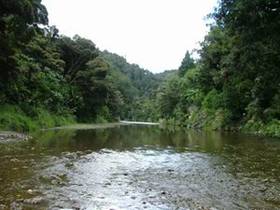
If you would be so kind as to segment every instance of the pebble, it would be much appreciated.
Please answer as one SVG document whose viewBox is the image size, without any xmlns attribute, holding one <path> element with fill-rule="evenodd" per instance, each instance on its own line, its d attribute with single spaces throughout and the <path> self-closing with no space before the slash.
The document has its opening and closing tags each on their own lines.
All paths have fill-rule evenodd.
<svg viewBox="0 0 280 210">
<path fill-rule="evenodd" d="M 8 209 L 7 208 L 7 206 L 2 204 L 0 204 L 0 210 Z"/>
<path fill-rule="evenodd" d="M 14 158 L 9 161 L 13 162 L 20 162 L 20 160 L 16 158 Z"/>
<path fill-rule="evenodd" d="M 264 192 L 268 190 L 267 189 L 265 186 L 264 188 L 260 189 L 260 192 Z"/>
<path fill-rule="evenodd" d="M 27 193 L 32 194 L 33 194 L 33 190 L 32 189 L 28 189 L 27 192 Z"/>
<path fill-rule="evenodd" d="M 75 165 L 71 162 L 68 163 L 67 164 L 66 162 L 65 167 L 70 168 L 74 166 Z"/>
<path fill-rule="evenodd" d="M 42 203 L 44 200 L 42 197 L 34 197 L 36 198 L 27 199 L 23 200 L 24 203 L 29 204 L 35 205 L 38 204 Z"/>
<path fill-rule="evenodd" d="M 20 204 L 16 202 L 12 202 L 10 206 L 10 209 L 13 210 L 22 210 L 23 209 L 21 205 Z"/>
</svg>

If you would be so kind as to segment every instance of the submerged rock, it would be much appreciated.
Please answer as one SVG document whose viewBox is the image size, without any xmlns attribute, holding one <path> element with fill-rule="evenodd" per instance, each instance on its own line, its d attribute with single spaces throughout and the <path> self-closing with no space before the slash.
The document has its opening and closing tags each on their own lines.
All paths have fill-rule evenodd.
<svg viewBox="0 0 280 210">
<path fill-rule="evenodd" d="M 19 141 L 23 140 L 27 140 L 32 139 L 32 137 L 22 133 L 13 132 L 9 131 L 0 131 L 0 143 L 3 142 Z"/>
<path fill-rule="evenodd" d="M 6 205 L 2 204 L 0 204 L 0 210 L 3 210 L 8 209 Z"/>
<path fill-rule="evenodd" d="M 13 162 L 20 162 L 20 160 L 16 158 L 14 158 L 9 161 Z"/>
<path fill-rule="evenodd" d="M 10 206 L 10 210 L 22 210 L 23 209 L 22 205 L 16 202 L 12 202 Z"/>
<path fill-rule="evenodd" d="M 43 203 L 45 200 L 41 197 L 34 197 L 36 198 L 32 198 L 23 200 L 23 203 L 28 204 L 35 205 Z"/>
</svg>

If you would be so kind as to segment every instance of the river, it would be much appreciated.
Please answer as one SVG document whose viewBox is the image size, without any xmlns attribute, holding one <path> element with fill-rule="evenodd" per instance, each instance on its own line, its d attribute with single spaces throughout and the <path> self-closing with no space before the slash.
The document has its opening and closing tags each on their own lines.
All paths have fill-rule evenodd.
<svg viewBox="0 0 280 210">
<path fill-rule="evenodd" d="M 0 143 L 0 209 L 21 209 L 25 210 L 56 209 L 114 210 L 125 209 L 179 209 L 207 209 L 211 210 L 220 209 L 280 209 L 280 140 L 237 134 L 231 134 L 215 132 L 171 131 L 154 126 L 144 125 L 128 125 L 114 124 L 114 126 L 92 128 L 88 126 L 82 128 L 76 127 L 43 131 L 33 134 L 34 138 L 26 141 L 6 143 Z"/>
</svg>

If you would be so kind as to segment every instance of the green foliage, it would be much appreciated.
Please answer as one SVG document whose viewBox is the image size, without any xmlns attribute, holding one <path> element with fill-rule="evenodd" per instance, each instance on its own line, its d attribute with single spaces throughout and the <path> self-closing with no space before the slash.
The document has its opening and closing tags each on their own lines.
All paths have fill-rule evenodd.
<svg viewBox="0 0 280 210">
<path fill-rule="evenodd" d="M 112 121 L 126 117 L 131 114 L 131 118 L 154 119 L 154 115 L 148 116 L 146 111 L 154 110 L 153 103 L 150 103 L 149 98 L 159 83 L 157 78 L 151 73 L 134 64 L 127 63 L 125 59 L 115 54 L 99 51 L 93 42 L 77 35 L 72 38 L 64 36 L 59 36 L 58 31 L 54 26 L 48 27 L 47 9 L 42 5 L 40 0 L 26 0 L 22 1 L 0 1 L 0 70 L 0 103 L 3 114 L 0 125 L 2 129 L 30 130 L 41 127 L 51 127 L 73 121 L 71 116 L 75 115 L 79 121 L 96 122 Z M 141 116 L 139 110 L 144 107 L 145 112 Z M 143 107 L 140 106 L 140 98 L 145 102 Z"/>
<path fill-rule="evenodd" d="M 104 123 L 113 121 L 113 119 L 110 112 L 109 108 L 106 106 L 101 107 L 98 111 L 98 113 L 95 119 L 95 122 L 98 123 Z"/>
<path fill-rule="evenodd" d="M 183 63 L 179 69 L 179 74 L 182 78 L 176 78 L 167 85 L 163 85 L 159 92 L 160 96 L 159 105 L 164 107 L 161 111 L 161 116 L 174 120 L 179 120 L 182 126 L 216 129 L 230 129 L 233 127 L 239 127 L 245 131 L 273 136 L 279 136 L 280 104 L 279 89 L 280 79 L 279 62 L 280 51 L 278 30 L 280 30 L 279 20 L 280 16 L 279 2 L 270 0 L 268 1 L 258 0 L 254 1 L 246 0 L 222 0 L 212 16 L 215 22 L 211 27 L 210 31 L 201 44 L 200 59 L 196 64 L 196 68 L 185 70 Z M 190 61 L 191 57 L 188 53 L 184 61 Z"/>
<path fill-rule="evenodd" d="M 39 128 L 46 128 L 64 125 L 70 124 L 75 122 L 74 117 L 69 114 L 67 115 L 59 115 L 51 113 L 41 108 L 37 108 L 35 109 L 31 107 L 29 109 L 29 114 L 25 113 L 19 106 L 5 105 L 0 105 L 0 130 L 11 130 L 24 132 L 27 131 L 33 131 Z"/>
<path fill-rule="evenodd" d="M 84 71 L 87 67 L 88 62 L 93 60 L 98 56 L 98 52 L 96 47 L 94 43 L 91 41 L 80 37 L 80 36 L 76 35 L 73 39 L 69 38 L 70 37 L 63 36 L 56 40 L 56 43 L 59 49 L 61 54 L 61 58 L 65 61 L 65 67 L 63 73 L 63 74 L 67 80 L 71 83 L 77 79 L 77 76 L 79 72 Z"/>
<path fill-rule="evenodd" d="M 223 107 L 223 97 L 222 93 L 219 93 L 214 89 L 210 91 L 205 97 L 202 103 L 202 107 L 209 110 L 216 110 Z"/>
<path fill-rule="evenodd" d="M 180 76 L 184 76 L 186 72 L 190 69 L 194 68 L 195 67 L 195 63 L 193 58 L 192 58 L 190 53 L 188 52 L 190 51 L 187 51 L 183 60 L 182 61 L 181 66 L 179 68 L 178 72 Z"/>
<path fill-rule="evenodd" d="M 159 79 L 152 73 L 139 67 L 138 65 L 134 64 L 129 64 L 126 60 L 126 59 L 116 54 L 111 53 L 107 51 L 103 51 L 102 53 L 102 57 L 108 62 L 113 69 L 117 70 L 127 76 L 129 80 L 130 80 L 132 84 L 138 91 L 137 96 L 141 97 L 142 96 L 148 97 L 152 95 L 155 89 L 159 86 L 160 82 L 160 79 Z"/>
<path fill-rule="evenodd" d="M 99 51 L 93 42 L 77 35 L 72 38 L 58 35 L 58 30 L 54 27 L 47 26 L 48 22 L 47 10 L 39 0 L 8 1 L 0 0 L 0 129 L 32 130 L 38 127 L 51 127 L 75 121 L 73 115 L 80 121 L 93 122 L 106 122 L 120 119 L 126 119 L 146 121 L 156 121 L 160 118 L 164 118 L 166 122 L 176 127 L 180 126 L 210 129 L 230 129 L 234 127 L 239 127 L 245 131 L 273 136 L 279 136 L 280 106 L 280 68 L 280 26 L 279 22 L 280 16 L 279 1 L 267 0 L 221 0 L 218 7 L 212 15 L 214 21 L 209 32 L 201 44 L 200 59 L 195 62 L 190 53 L 187 52 L 178 70 L 172 70 L 155 75 L 135 64 L 129 64 L 124 57 L 105 51 Z"/>
<path fill-rule="evenodd" d="M 160 112 L 162 117 L 170 117 L 173 113 L 180 100 L 180 93 L 181 93 L 180 89 L 181 81 L 175 76 L 165 82 L 161 87 L 157 95 L 157 98 Z"/>
<path fill-rule="evenodd" d="M 3 130 L 7 130 L 24 131 L 33 130 L 36 128 L 36 124 L 32 121 L 32 119 L 25 114 L 19 107 L 14 106 L 2 105 L 0 108 L 0 129 Z"/>
</svg>

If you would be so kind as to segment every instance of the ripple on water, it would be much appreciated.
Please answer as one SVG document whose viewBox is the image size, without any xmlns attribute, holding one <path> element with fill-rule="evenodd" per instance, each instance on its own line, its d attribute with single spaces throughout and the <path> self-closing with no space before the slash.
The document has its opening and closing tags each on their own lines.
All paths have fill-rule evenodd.
<svg viewBox="0 0 280 210">
<path fill-rule="evenodd" d="M 46 141 L 41 135 L 40 141 L 33 141 L 25 148 L 35 148 L 31 150 L 22 148 L 20 155 L 16 156 L 5 153 L 1 158 L 2 167 L 6 168 L 6 172 L 0 171 L 0 181 L 11 187 L 7 189 L 1 186 L 0 200 L 7 206 L 10 202 L 17 201 L 12 205 L 29 205 L 27 209 L 128 209 L 248 209 L 252 209 L 261 207 L 265 209 L 277 209 L 280 205 L 280 185 L 278 160 L 280 149 L 280 143 L 274 142 L 265 144 L 257 139 L 251 139 L 228 136 L 182 133 L 170 133 L 148 128 L 127 127 L 123 130 L 120 128 L 95 131 L 85 130 L 71 133 L 62 130 L 49 136 Z M 45 201 L 37 204 L 29 204 L 34 201 Z M 18 168 L 18 173 L 12 172 L 14 167 Z M 11 173 L 10 179 L 6 174 Z M 25 168 L 19 167 L 23 163 Z M 18 193 L 20 198 L 15 197 Z"/>
</svg>

